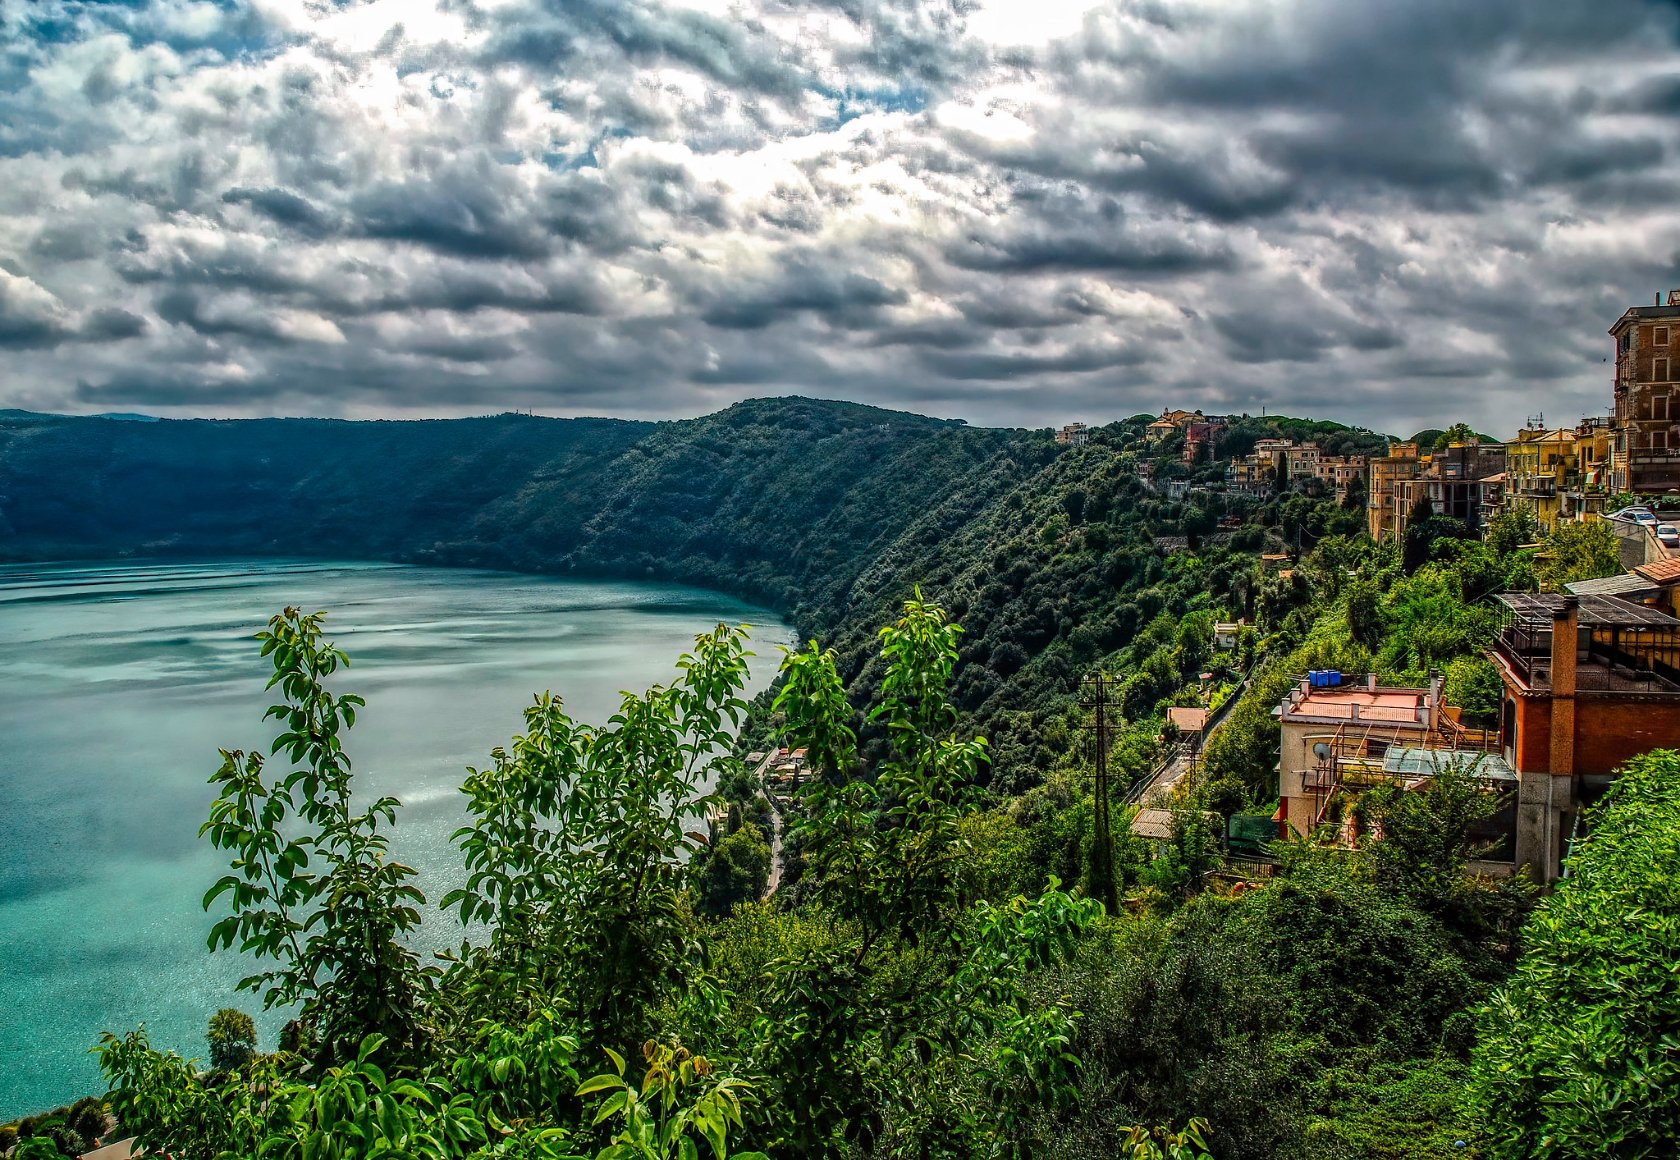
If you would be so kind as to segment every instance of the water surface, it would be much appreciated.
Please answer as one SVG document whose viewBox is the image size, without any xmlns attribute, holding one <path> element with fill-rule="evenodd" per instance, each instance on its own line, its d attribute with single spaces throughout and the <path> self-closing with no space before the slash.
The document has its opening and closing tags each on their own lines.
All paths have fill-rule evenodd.
<svg viewBox="0 0 1680 1160">
<path fill-rule="evenodd" d="M 259 998 L 232 990 L 250 964 L 229 951 L 209 956 L 201 897 L 225 866 L 196 832 L 214 795 L 206 780 L 219 764 L 217 748 L 265 749 L 278 727 L 261 721 L 266 673 L 251 636 L 282 606 L 327 609 L 327 631 L 353 659 L 334 687 L 369 699 L 347 744 L 360 791 L 392 793 L 403 801 L 394 847 L 434 902 L 460 881 L 458 854 L 447 840 L 463 815 L 457 788 L 466 766 L 486 764 L 488 751 L 521 727 L 520 712 L 535 691 L 552 688 L 579 718 L 601 722 L 617 707 L 617 691 L 672 680 L 674 659 L 719 621 L 754 624 L 753 692 L 767 684 L 787 631 L 771 614 L 713 593 L 674 586 L 568 580 L 406 566 L 266 562 L 0 566 L 0 1122 L 73 1099 L 99 1088 L 97 1066 L 86 1050 L 104 1030 L 124 1031 L 145 1021 L 155 1044 L 202 1057 L 205 1020 L 218 1007 L 235 1004 L 258 1015 Z M 279 1020 L 258 1018 L 268 1048 Z M 439 916 L 438 946 L 453 933 Z"/>
</svg>

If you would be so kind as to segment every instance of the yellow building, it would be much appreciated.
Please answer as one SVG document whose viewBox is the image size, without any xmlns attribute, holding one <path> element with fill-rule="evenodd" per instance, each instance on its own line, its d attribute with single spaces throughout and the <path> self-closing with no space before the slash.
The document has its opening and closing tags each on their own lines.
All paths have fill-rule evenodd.
<svg viewBox="0 0 1680 1160">
<path fill-rule="evenodd" d="M 1368 531 L 1372 538 L 1379 540 L 1403 535 L 1407 510 L 1403 503 L 1406 483 L 1418 476 L 1424 465 L 1416 443 L 1390 443 L 1387 455 L 1372 458 L 1369 465 L 1368 502 Z"/>
<path fill-rule="evenodd" d="M 1519 431 L 1516 437 L 1507 443 L 1507 470 L 1506 503 L 1510 510 L 1530 510 L 1543 531 L 1555 530 L 1563 516 L 1562 507 L 1564 493 L 1577 483 L 1578 448 L 1576 431 L 1572 429 L 1543 429 L 1530 427 Z"/>
</svg>

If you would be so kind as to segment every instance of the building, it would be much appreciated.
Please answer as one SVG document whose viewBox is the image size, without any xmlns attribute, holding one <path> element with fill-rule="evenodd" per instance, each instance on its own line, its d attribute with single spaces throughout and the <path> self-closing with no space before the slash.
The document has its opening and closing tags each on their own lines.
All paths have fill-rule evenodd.
<svg viewBox="0 0 1680 1160">
<path fill-rule="evenodd" d="M 1218 434 L 1223 425 L 1222 421 L 1203 419 L 1198 412 L 1195 420 L 1185 426 L 1185 444 L 1183 452 L 1183 460 L 1186 464 L 1193 465 L 1205 459 L 1212 460 Z"/>
<path fill-rule="evenodd" d="M 1082 422 L 1075 422 L 1063 426 L 1055 436 L 1057 444 L 1065 446 L 1076 446 L 1085 444 L 1088 440 L 1088 433 L 1086 425 Z"/>
<path fill-rule="evenodd" d="M 1424 466 L 1416 442 L 1390 442 L 1386 455 L 1372 458 L 1370 462 L 1367 500 L 1368 532 L 1373 539 L 1403 536 L 1409 507 L 1404 505 L 1405 496 L 1401 485 L 1417 477 Z"/>
<path fill-rule="evenodd" d="M 1490 655 L 1502 680 L 1500 739 L 1502 756 L 1519 778 L 1516 842 L 1516 862 L 1533 867 L 1537 880 L 1554 881 L 1577 829 L 1581 807 L 1603 795 L 1615 770 L 1630 758 L 1654 749 L 1680 747 L 1680 620 L 1657 608 L 1609 594 L 1503 594 L 1499 598 L 1505 620 Z"/>
<path fill-rule="evenodd" d="M 1614 457 L 1609 478 L 1609 490 L 1658 493 L 1680 488 L 1680 400 L 1674 400 L 1679 391 L 1680 349 L 1680 291 L 1670 291 L 1664 306 L 1660 293 L 1654 306 L 1629 308 L 1609 330 L 1615 353 L 1614 408 L 1611 423 Z"/>
<path fill-rule="evenodd" d="M 1514 788 L 1517 776 L 1498 752 L 1498 734 L 1463 726 L 1458 708 L 1444 704 L 1441 677 L 1436 674 L 1428 688 L 1379 687 L 1374 676 L 1345 684 L 1340 673 L 1308 674 L 1273 711 L 1280 724 L 1279 809 L 1274 818 L 1286 838 L 1308 836 L 1328 825 L 1341 827 L 1346 841 L 1359 837 L 1351 812 L 1345 808 L 1359 791 L 1377 784 L 1397 784 L 1419 790 L 1449 765 L 1469 771 L 1492 790 Z M 1507 871 L 1513 854 L 1516 813 L 1513 807 L 1490 819 L 1480 836 L 1497 842 Z"/>
<path fill-rule="evenodd" d="M 1503 497 L 1507 450 L 1506 445 L 1469 440 L 1451 444 L 1443 450 L 1421 457 L 1415 478 L 1396 482 L 1401 535 L 1412 512 L 1420 502 L 1427 500 L 1432 513 L 1460 520 L 1474 534 L 1481 534 L 1487 522 L 1499 509 L 1499 497 Z"/>
<path fill-rule="evenodd" d="M 1564 520 L 1577 520 L 1604 515 L 1617 469 L 1613 421 L 1609 416 L 1582 418 L 1575 430 L 1575 467 L 1574 478 L 1561 495 L 1560 518 Z"/>
<path fill-rule="evenodd" d="M 1275 486 L 1275 465 L 1255 453 L 1245 456 L 1235 457 L 1227 463 L 1225 483 L 1227 490 L 1256 495 L 1265 494 Z"/>
<path fill-rule="evenodd" d="M 1205 708 L 1195 707 L 1174 707 L 1167 710 L 1168 723 L 1176 729 L 1179 739 L 1193 748 L 1199 748 L 1209 713 Z"/>
<path fill-rule="evenodd" d="M 1562 520 L 1563 495 L 1578 484 L 1576 432 L 1568 428 L 1547 429 L 1531 425 L 1522 429 L 1506 447 L 1506 505 L 1511 510 L 1529 510 L 1543 531 L 1554 530 Z"/>
<path fill-rule="evenodd" d="M 1316 475 L 1335 496 L 1339 500 L 1345 500 L 1355 483 L 1363 482 L 1368 468 L 1368 458 L 1363 456 L 1325 456 L 1320 458 L 1316 468 Z"/>
<path fill-rule="evenodd" d="M 1288 479 L 1292 482 L 1318 477 L 1320 464 L 1323 458 L 1322 450 L 1314 443 L 1287 446 L 1283 451 Z"/>
<path fill-rule="evenodd" d="M 1180 410 L 1171 410 L 1164 408 L 1160 416 L 1146 427 L 1146 433 L 1152 438 L 1164 438 L 1182 429 L 1189 423 L 1202 419 L 1200 411 L 1192 412 Z"/>
</svg>

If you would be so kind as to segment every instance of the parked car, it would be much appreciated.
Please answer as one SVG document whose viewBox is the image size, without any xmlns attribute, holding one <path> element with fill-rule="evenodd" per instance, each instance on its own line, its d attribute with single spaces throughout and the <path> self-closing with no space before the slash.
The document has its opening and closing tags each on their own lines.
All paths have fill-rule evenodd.
<svg viewBox="0 0 1680 1160">
<path fill-rule="evenodd" d="M 1658 523 L 1655 529 L 1655 533 L 1659 541 L 1665 548 L 1680 549 L 1680 528 L 1673 524 L 1665 523 Z"/>
<path fill-rule="evenodd" d="M 1638 506 L 1630 506 L 1611 513 L 1608 518 L 1630 521 L 1654 527 L 1658 524 L 1657 518 L 1649 509 Z"/>
</svg>

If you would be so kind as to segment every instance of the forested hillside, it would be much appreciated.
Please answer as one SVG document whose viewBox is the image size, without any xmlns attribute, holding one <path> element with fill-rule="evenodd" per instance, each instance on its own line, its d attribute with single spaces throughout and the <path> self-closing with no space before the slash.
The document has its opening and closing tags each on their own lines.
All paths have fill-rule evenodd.
<svg viewBox="0 0 1680 1160">
<path fill-rule="evenodd" d="M 1025 789 L 1057 758 L 1045 731 L 1064 708 L 1081 670 L 1127 646 L 1156 617 L 1252 606 L 1255 552 L 1358 527 L 1359 513 L 1311 496 L 1170 502 L 1143 482 L 1138 464 L 1160 457 L 1163 477 L 1186 474 L 1175 462 L 1178 445 L 1146 446 L 1141 418 L 1095 430 L 1086 446 L 1059 448 L 1047 432 L 991 430 L 837 401 L 754 400 L 701 419 L 654 424 L 601 419 L 554 420 L 514 415 L 450 421 L 352 422 L 318 420 L 154 421 L 0 415 L 0 560 L 182 554 L 328 556 L 691 582 L 766 603 L 786 615 L 800 633 L 833 646 L 856 704 L 864 699 L 874 634 L 918 584 L 966 625 L 952 696 L 965 718 L 993 739 L 996 784 Z M 1332 425 L 1277 418 L 1234 426 L 1239 443 L 1271 433 L 1342 440 L 1375 437 Z M 1141 718 L 1185 680 L 1160 657 L 1139 677 L 1128 706 Z M 1245 520 L 1243 528 L 1215 535 L 1220 517 Z"/>
<path fill-rule="evenodd" d="M 672 686 L 626 697 L 610 723 L 576 723 L 549 697 L 526 708 L 526 732 L 466 776 L 461 888 L 427 900 L 386 846 L 401 803 L 357 799 L 347 757 L 359 704 L 317 617 L 289 608 L 269 622 L 259 662 L 274 674 L 282 732 L 263 753 L 226 749 L 205 834 L 230 867 L 206 898 L 216 950 L 249 958 L 253 995 L 296 1014 L 271 1052 L 236 1008 L 211 1018 L 209 1069 L 152 1048 L 142 1027 L 99 1048 L 109 1094 L 0 1129 L 17 1160 L 76 1154 L 109 1115 L 155 1153 L 202 1156 L 354 1154 L 567 1160 L 716 1155 L 967 1160 L 975 1156 L 1308 1160 L 1666 1154 L 1674 1117 L 1662 1028 L 1674 1026 L 1672 843 L 1641 820 L 1674 814 L 1680 768 L 1672 753 L 1644 758 L 1589 822 L 1569 883 L 1541 908 L 1528 880 L 1477 878 L 1478 828 L 1502 803 L 1464 770 L 1440 769 L 1428 793 L 1378 785 L 1351 798 L 1317 841 L 1268 845 L 1268 874 L 1229 860 L 1223 842 L 1234 814 L 1268 825 L 1277 804 L 1278 698 L 1303 668 L 1334 667 L 1414 684 L 1435 668 L 1473 722 L 1494 714 L 1498 683 L 1482 653 L 1498 623 L 1489 595 L 1618 571 L 1605 525 L 1569 525 L 1537 548 L 1533 520 L 1501 515 L 1484 542 L 1445 517 L 1419 518 L 1402 544 L 1364 538 L 1360 497 L 1292 486 L 1257 495 L 1166 487 L 1215 481 L 1220 465 L 1186 466 L 1136 418 L 1096 429 L 1084 446 L 836 404 L 779 399 L 672 425 L 503 418 L 436 424 L 145 424 L 0 415 L 0 493 L 10 556 L 160 552 L 331 554 L 689 580 L 769 601 L 822 643 L 785 657 L 775 693 L 743 703 L 745 637 L 725 626 L 700 639 Z M 1136 837 L 1121 789 L 1168 750 L 1167 707 L 1231 701 L 1235 708 L 1170 799 L 1165 841 Z M 1101 843 L 1081 675 L 1112 675 L 1113 842 Z M 807 754 L 806 780 L 774 809 L 741 751 L 772 739 Z M 1368 451 L 1373 433 L 1270 417 L 1233 425 L 1244 440 L 1284 432 Z M 432 946 L 439 906 L 475 930 L 458 950 Z M 1215 648 L 1215 619 L 1248 618 L 1231 648 Z M 1653 1013 L 1633 1056 L 1618 1027 Z M 773 834 L 785 841 L 778 889 L 767 886 Z M 1366 837 L 1341 844 L 1348 816 Z"/>
<path fill-rule="evenodd" d="M 0 415 L 0 559 L 240 553 L 355 557 L 670 579 L 709 585 L 789 608 L 805 599 L 820 603 L 845 586 L 871 552 L 1006 446 L 1017 441 L 1049 445 L 1044 437 L 988 430 L 850 404 L 788 399 L 744 403 L 703 419 L 658 424 L 602 419 L 556 420 L 514 415 L 465 420 L 350 422 L 306 419 L 139 422 L 21 415 Z"/>
</svg>

